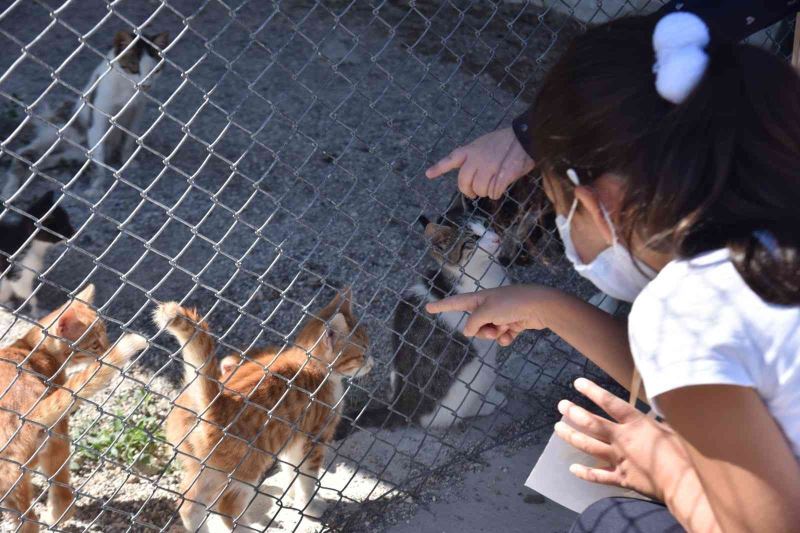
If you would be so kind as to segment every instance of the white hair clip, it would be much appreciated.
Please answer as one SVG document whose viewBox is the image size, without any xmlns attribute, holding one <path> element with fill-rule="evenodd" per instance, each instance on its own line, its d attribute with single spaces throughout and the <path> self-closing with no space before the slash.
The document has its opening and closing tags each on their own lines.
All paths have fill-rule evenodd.
<svg viewBox="0 0 800 533">
<path fill-rule="evenodd" d="M 656 88 L 659 95 L 671 103 L 680 104 L 693 90 L 704 74 L 709 58 L 704 49 L 710 42 L 710 35 L 708 27 L 697 15 L 687 12 L 676 12 L 665 16 L 657 23 L 653 36 L 653 45 L 657 59 L 652 69 L 656 75 Z"/>
</svg>

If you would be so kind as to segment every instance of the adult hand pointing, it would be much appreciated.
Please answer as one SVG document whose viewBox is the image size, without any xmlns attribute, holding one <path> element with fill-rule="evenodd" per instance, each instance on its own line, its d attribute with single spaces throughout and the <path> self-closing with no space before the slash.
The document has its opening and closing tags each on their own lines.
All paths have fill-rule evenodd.
<svg viewBox="0 0 800 533">
<path fill-rule="evenodd" d="M 485 197 L 498 200 L 511 184 L 534 168 L 534 162 L 519 142 L 512 128 L 508 127 L 484 135 L 464 146 L 457 148 L 426 171 L 426 176 L 432 179 L 452 170 L 459 169 L 458 178 L 459 190 L 468 198 Z"/>
</svg>

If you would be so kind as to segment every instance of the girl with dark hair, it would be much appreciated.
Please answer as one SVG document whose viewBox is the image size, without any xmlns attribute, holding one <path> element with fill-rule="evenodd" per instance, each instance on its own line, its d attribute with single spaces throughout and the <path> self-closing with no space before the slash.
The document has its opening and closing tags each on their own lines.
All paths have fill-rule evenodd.
<svg viewBox="0 0 800 533">
<path fill-rule="evenodd" d="M 586 379 L 576 380 L 575 388 L 606 411 L 613 420 L 598 417 L 564 399 L 558 407 L 566 420 L 555 425 L 558 436 L 610 466 L 572 465 L 571 472 L 586 480 L 629 488 L 652 497 L 655 502 L 619 499 L 598 502 L 583 514 L 572 531 L 791 531 L 800 530 L 800 317 L 800 77 L 787 63 L 758 48 L 726 42 L 693 13 L 674 13 L 666 16 L 621 19 L 592 29 L 578 37 L 546 77 L 528 119 L 530 147 L 557 215 L 557 225 L 566 253 L 578 272 L 611 296 L 634 302 L 627 325 L 564 292 L 541 286 L 514 286 L 453 297 L 428 305 L 429 312 L 464 311 L 471 313 L 463 332 L 507 345 L 523 330 L 550 328 L 624 385 L 629 385 L 635 366 L 641 373 L 649 402 L 667 423 L 656 422 Z"/>
</svg>

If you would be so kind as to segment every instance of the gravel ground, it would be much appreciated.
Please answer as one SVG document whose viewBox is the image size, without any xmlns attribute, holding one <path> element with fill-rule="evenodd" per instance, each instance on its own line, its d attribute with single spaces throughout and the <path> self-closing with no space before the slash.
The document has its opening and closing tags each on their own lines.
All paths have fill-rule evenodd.
<svg viewBox="0 0 800 533">
<path fill-rule="evenodd" d="M 370 330 L 372 355 L 384 363 L 392 354 L 388 327 L 397 297 L 426 264 L 421 238 L 413 223 L 421 213 L 441 213 L 455 190 L 454 179 L 425 180 L 422 170 L 455 146 L 507 122 L 525 107 L 544 71 L 578 27 L 563 16 L 524 4 L 468 2 L 281 2 L 264 9 L 259 2 L 122 1 L 109 5 L 95 0 L 68 3 L 54 24 L 45 6 L 58 7 L 54 1 L 20 3 L 0 19 L 0 46 L 13 51 L 45 32 L 28 50 L 35 57 L 16 62 L 15 53 L 0 56 L 0 72 L 15 69 L 0 81 L 0 95 L 5 99 L 0 128 L 7 136 L 23 114 L 17 104 L 40 106 L 39 96 L 52 84 L 51 69 L 60 66 L 57 83 L 42 100 L 54 106 L 75 95 L 63 85 L 81 88 L 99 59 L 87 46 L 76 53 L 76 33 L 89 34 L 85 42 L 105 53 L 114 31 L 149 20 L 148 32 L 169 30 L 174 40 L 141 127 L 142 147 L 101 200 L 85 198 L 89 176 L 59 170 L 29 180 L 17 208 L 44 189 L 65 186 L 64 204 L 80 232 L 69 244 L 53 250 L 38 293 L 42 309 L 63 303 L 67 293 L 93 281 L 113 337 L 126 329 L 154 335 L 148 316 L 155 300 L 179 300 L 199 307 L 230 351 L 288 340 L 306 309 L 320 308 L 337 288 L 352 285 L 359 314 Z M 334 502 L 324 520 L 330 527 L 351 531 L 380 531 L 408 519 L 422 504 L 452 496 L 452 479 L 496 446 L 529 446 L 528 435 L 554 421 L 553 402 L 568 392 L 571 377 L 595 370 L 552 335 L 527 335 L 503 353 L 500 386 L 511 400 L 499 416 L 476 420 L 439 435 L 413 428 L 392 432 L 358 432 L 331 450 L 331 466 L 321 481 L 323 497 Z M 78 453 L 72 467 L 81 496 L 76 517 L 64 526 L 64 531 L 171 529 L 177 476 L 170 464 L 170 452 L 154 432 L 144 460 L 123 463 Z M 126 418 L 129 426 L 143 420 L 159 425 L 175 395 L 180 366 L 173 362 L 174 345 L 159 336 L 112 393 L 102 410 Z M 565 265 L 515 267 L 513 277 L 554 285 L 585 295 L 587 290 Z M 351 406 L 387 391 L 387 368 L 380 366 L 347 392 Z M 74 417 L 73 437 L 80 445 L 114 419 L 86 406 Z M 276 518 L 283 529 L 318 528 L 320 524 L 299 524 L 291 510 L 282 509 Z M 3 312 L 0 334 L 15 318 Z M 267 478 L 266 485 L 280 485 L 280 478 Z M 152 392 L 146 401 L 140 392 L 143 386 Z"/>
</svg>

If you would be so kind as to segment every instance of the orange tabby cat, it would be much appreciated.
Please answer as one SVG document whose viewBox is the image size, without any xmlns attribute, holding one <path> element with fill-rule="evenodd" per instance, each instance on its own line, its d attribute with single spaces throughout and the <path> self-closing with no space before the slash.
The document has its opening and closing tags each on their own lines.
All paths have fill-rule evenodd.
<svg viewBox="0 0 800 533">
<path fill-rule="evenodd" d="M 90 284 L 76 296 L 76 300 L 67 303 L 41 320 L 45 327 L 34 326 L 20 339 L 8 347 L 0 349 L 0 453 L 0 510 L 13 512 L 15 519 L 26 518 L 18 531 L 32 533 L 39 531 L 36 515 L 32 508 L 33 494 L 29 473 L 37 464 L 52 484 L 49 490 L 47 516 L 43 517 L 44 523 L 53 524 L 67 518 L 72 511 L 73 494 L 69 484 L 69 466 L 70 448 L 68 432 L 68 415 L 77 405 L 75 394 L 87 399 L 107 385 L 132 355 L 146 346 L 146 340 L 138 335 L 125 334 L 100 364 L 97 358 L 107 351 L 109 344 L 104 324 L 87 304 L 93 301 L 94 287 Z M 67 379 L 64 370 L 75 363 L 91 361 L 88 367 Z M 75 344 L 79 351 L 74 351 L 65 340 Z M 59 387 L 47 386 L 45 379 Z M 53 431 L 48 437 L 47 427 Z"/>
<path fill-rule="evenodd" d="M 323 508 L 313 498 L 326 447 L 331 441 L 340 417 L 339 405 L 342 394 L 342 377 L 369 372 L 373 363 L 365 354 L 368 341 L 365 329 L 353 314 L 349 291 L 335 297 L 326 307 L 308 319 L 292 347 L 282 350 L 271 348 L 248 352 L 246 360 L 228 356 L 221 365 L 230 373 L 222 377 L 214 355 L 215 343 L 198 313 L 181 307 L 175 302 L 162 304 L 153 315 L 156 324 L 173 335 L 183 347 L 185 388 L 167 419 L 167 438 L 177 449 L 183 467 L 182 492 L 185 498 L 179 510 L 184 525 L 190 532 L 205 527 L 209 508 L 221 514 L 227 527 L 239 522 L 257 487 L 278 456 L 293 471 L 299 472 L 289 491 L 297 493 L 294 506 L 310 516 L 320 517 Z"/>
</svg>

